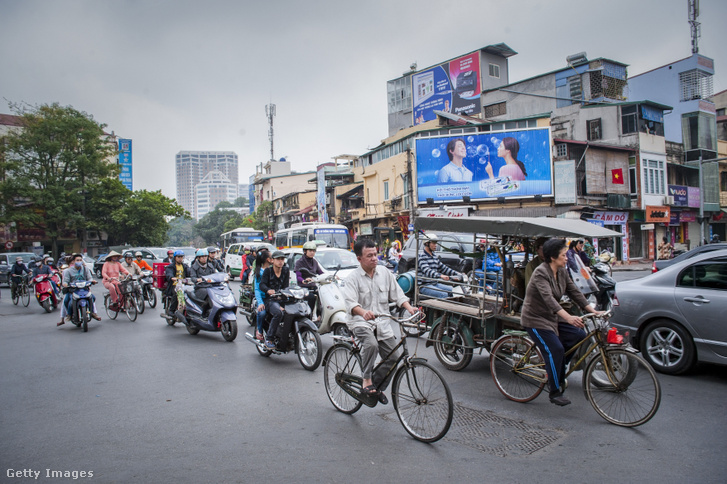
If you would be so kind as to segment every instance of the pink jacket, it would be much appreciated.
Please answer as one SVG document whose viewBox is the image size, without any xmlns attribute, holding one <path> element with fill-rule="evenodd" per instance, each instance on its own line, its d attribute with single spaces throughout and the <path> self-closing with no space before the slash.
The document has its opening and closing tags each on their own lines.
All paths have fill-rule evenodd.
<svg viewBox="0 0 727 484">
<path fill-rule="evenodd" d="M 118 279 L 121 273 L 128 275 L 128 271 L 123 267 L 122 267 L 120 262 L 114 262 L 108 261 L 103 264 L 102 270 L 103 282 L 111 282 L 110 279 L 114 278 Z"/>
</svg>

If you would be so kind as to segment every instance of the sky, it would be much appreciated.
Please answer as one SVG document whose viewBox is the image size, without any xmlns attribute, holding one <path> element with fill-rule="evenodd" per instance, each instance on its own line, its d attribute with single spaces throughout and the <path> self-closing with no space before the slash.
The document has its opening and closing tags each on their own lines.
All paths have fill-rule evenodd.
<svg viewBox="0 0 727 484">
<path fill-rule="evenodd" d="M 421 70 L 491 44 L 505 43 L 519 54 L 509 58 L 510 83 L 564 67 L 568 55 L 585 51 L 590 59 L 603 57 L 627 64 L 630 77 L 692 55 L 687 0 L 509 0 L 362 0 L 254 0 L 0 0 L 0 113 L 12 114 L 9 103 L 69 105 L 90 115 L 119 137 L 133 139 L 134 189 L 161 190 L 166 196 L 175 197 L 174 160 L 179 151 L 234 151 L 239 156 L 239 181 L 245 184 L 257 166 L 271 158 L 265 105 L 275 104 L 274 158 L 286 157 L 296 172 L 308 171 L 340 154 L 362 155 L 388 135 L 386 81 L 400 77 L 414 61 Z M 714 93 L 727 89 L 727 33 L 727 0 L 700 0 L 700 53 L 715 60 Z"/>
</svg>

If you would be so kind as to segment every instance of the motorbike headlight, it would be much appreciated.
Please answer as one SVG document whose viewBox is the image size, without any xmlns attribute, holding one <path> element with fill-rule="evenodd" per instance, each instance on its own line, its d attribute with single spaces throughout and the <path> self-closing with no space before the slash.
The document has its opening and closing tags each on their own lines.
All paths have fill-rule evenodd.
<svg viewBox="0 0 727 484">
<path fill-rule="evenodd" d="M 233 295 L 231 294 L 227 294 L 221 298 L 221 301 L 225 304 L 233 304 L 235 303 L 235 299 Z"/>
</svg>

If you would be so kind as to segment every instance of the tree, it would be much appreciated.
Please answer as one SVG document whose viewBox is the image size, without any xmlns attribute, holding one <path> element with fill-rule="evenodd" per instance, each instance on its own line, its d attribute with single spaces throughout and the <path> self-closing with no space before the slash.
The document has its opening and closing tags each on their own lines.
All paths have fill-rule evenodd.
<svg viewBox="0 0 727 484">
<path fill-rule="evenodd" d="M 234 211 L 215 208 L 216 209 L 208 213 L 198 221 L 194 228 L 194 233 L 202 238 L 208 244 L 214 244 L 220 240 L 220 235 L 225 232 L 225 223 L 229 220 L 234 218 L 239 215 Z"/>
<path fill-rule="evenodd" d="M 274 230 L 273 216 L 274 212 L 274 204 L 270 201 L 263 201 L 257 208 L 254 214 L 254 228 L 266 232 Z"/>
<path fill-rule="evenodd" d="M 194 232 L 195 221 L 190 217 L 177 217 L 169 222 L 169 228 L 167 232 L 167 239 L 165 243 L 166 246 L 188 246 L 192 244 L 195 237 Z"/>
<path fill-rule="evenodd" d="M 245 197 L 238 197 L 233 203 L 234 208 L 235 207 L 245 207 L 249 205 L 249 200 Z"/>
<path fill-rule="evenodd" d="M 113 213 L 114 222 L 125 231 L 124 241 L 132 245 L 151 246 L 162 246 L 166 240 L 169 227 L 167 217 L 180 217 L 189 214 L 176 201 L 163 195 L 160 190 L 156 191 L 141 190 L 133 192 L 125 204 Z"/>
<path fill-rule="evenodd" d="M 108 235 L 108 245 L 120 245 L 126 242 L 125 237 L 127 228 L 117 223 L 115 217 L 116 212 L 127 203 L 133 192 L 126 187 L 117 177 L 100 180 L 98 184 L 88 187 L 86 204 L 87 210 L 87 229 L 96 231 L 99 235 L 104 232 Z"/>
<path fill-rule="evenodd" d="M 15 222 L 26 227 L 43 229 L 52 242 L 52 249 L 57 259 L 57 241 L 60 236 L 77 229 L 83 229 L 87 226 L 86 207 L 86 193 L 89 187 L 98 184 L 101 180 L 118 175 L 118 168 L 111 157 L 116 153 L 116 147 L 104 132 L 105 125 L 94 121 L 92 117 L 69 106 L 62 107 L 58 103 L 22 109 L 17 105 L 10 106 L 22 119 L 22 129 L 10 132 L 0 139 L 0 145 L 3 152 L 0 158 L 0 200 L 4 209 L 0 215 L 1 222 Z"/>
</svg>

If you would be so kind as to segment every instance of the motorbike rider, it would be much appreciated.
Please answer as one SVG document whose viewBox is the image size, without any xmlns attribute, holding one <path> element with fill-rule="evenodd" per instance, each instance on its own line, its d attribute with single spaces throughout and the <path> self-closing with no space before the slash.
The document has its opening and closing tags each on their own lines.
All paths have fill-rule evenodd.
<svg viewBox="0 0 727 484">
<path fill-rule="evenodd" d="M 115 307 L 118 301 L 121 291 L 119 279 L 122 273 L 127 276 L 130 275 L 128 271 L 119 261 L 121 254 L 113 250 L 107 255 L 102 270 L 103 285 L 109 292 L 113 306 Z"/>
<path fill-rule="evenodd" d="M 31 272 L 29 268 L 24 264 L 22 257 L 18 256 L 9 271 L 10 278 L 11 284 L 11 297 L 14 297 L 18 289 L 18 285 L 22 280 L 23 274 L 30 274 Z"/>
<path fill-rule="evenodd" d="M 205 275 L 206 276 L 218 272 L 216 268 L 211 264 L 209 262 L 207 249 L 204 248 L 197 250 L 195 259 L 190 268 L 190 278 L 195 282 L 202 282 Z M 205 306 L 207 303 L 207 289 L 203 287 L 197 287 L 195 290 L 195 297 L 203 302 Z"/>
<path fill-rule="evenodd" d="M 134 263 L 142 270 L 147 270 L 152 271 L 152 267 L 142 258 L 143 254 L 139 251 L 135 252 L 135 258 Z"/>
<path fill-rule="evenodd" d="M 46 255 L 41 259 L 38 269 L 32 273 L 34 277 L 41 274 L 44 274 L 52 276 L 56 271 L 53 266 L 54 260 L 50 256 Z M 54 291 L 58 294 L 59 290 L 57 284 L 53 279 L 49 279 Z"/>
<path fill-rule="evenodd" d="M 190 268 L 184 261 L 184 252 L 181 250 L 176 250 L 173 254 L 173 258 L 174 262 L 166 266 L 164 275 L 167 282 L 164 295 L 170 298 L 170 303 L 167 308 L 168 314 L 173 314 L 177 311 L 183 312 L 185 308 L 184 289 L 182 280 L 190 277 Z"/>
<path fill-rule="evenodd" d="M 290 270 L 285 264 L 286 255 L 281 251 L 277 249 L 272 255 L 273 265 L 264 270 L 261 279 L 260 288 L 267 296 L 271 296 L 283 289 L 289 287 L 290 277 Z M 275 344 L 274 339 L 276 335 L 279 325 L 283 318 L 283 313 L 279 302 L 266 297 L 266 310 L 271 316 L 271 320 L 265 345 L 269 349 L 275 349 Z"/>
<path fill-rule="evenodd" d="M 303 244 L 303 256 L 296 261 L 294 269 L 298 285 L 310 289 L 315 289 L 316 285 L 313 281 L 312 275 L 319 275 L 325 273 L 319 263 L 315 258 L 317 248 L 315 242 L 310 241 Z M 316 298 L 315 293 L 311 292 L 307 297 L 307 301 L 313 312 Z"/>
<path fill-rule="evenodd" d="M 252 264 L 254 261 L 254 257 L 251 261 L 250 254 L 251 256 L 251 246 L 247 244 L 243 247 L 244 254 L 241 257 L 242 268 L 241 269 L 241 280 L 245 281 L 248 276 L 251 269 Z"/>
<path fill-rule="evenodd" d="M 129 251 L 124 254 L 124 259 L 121 263 L 121 266 L 127 270 L 130 275 L 134 275 L 141 276 L 141 270 L 139 266 L 133 262 L 133 254 Z"/>
<path fill-rule="evenodd" d="M 171 249 L 168 249 L 167 253 L 167 257 L 163 259 L 163 263 L 172 263 L 175 261 L 175 257 L 174 255 L 175 251 Z"/>
<path fill-rule="evenodd" d="M 217 248 L 213 246 L 207 247 L 208 255 L 208 264 L 211 264 L 215 268 L 217 272 L 225 272 L 224 262 L 220 259 L 218 257 L 219 252 Z"/>
<path fill-rule="evenodd" d="M 388 380 L 383 382 L 381 389 L 377 391 L 377 386 L 381 383 L 399 356 L 401 349 L 389 357 L 378 369 L 375 374 L 372 373 L 378 353 L 383 359 L 396 347 L 396 339 L 389 320 L 377 320 L 377 314 L 389 314 L 389 303 L 394 302 L 412 314 L 416 312 L 398 284 L 393 273 L 378 263 L 376 244 L 371 239 L 360 239 L 354 246 L 354 251 L 360 264 L 346 279 L 346 284 L 343 291 L 348 315 L 347 325 L 360 344 L 363 382 L 363 392 L 370 395 L 377 395 L 380 402 L 386 404 L 388 400 L 383 392 L 388 384 Z"/>
<path fill-rule="evenodd" d="M 257 324 L 256 333 L 256 340 L 263 341 L 263 326 L 266 314 L 265 307 L 266 295 L 260 288 L 261 279 L 265 269 L 269 268 L 272 260 L 269 250 L 263 249 L 259 251 L 254 267 L 255 273 L 253 279 L 253 288 L 255 295 L 255 299 L 257 303 L 256 312 L 256 320 Z"/>
<path fill-rule="evenodd" d="M 418 271 L 418 277 L 424 277 L 432 279 L 440 279 L 444 281 L 448 281 L 453 277 L 461 277 L 462 274 L 445 265 L 435 253 L 439 237 L 435 234 L 425 234 L 426 239 L 423 244 L 423 252 L 419 254 Z M 452 297 L 452 286 L 437 282 L 427 282 L 422 285 L 420 289 L 420 294 L 440 298 Z"/>
<path fill-rule="evenodd" d="M 93 281 L 94 285 L 96 283 L 90 270 L 85 265 L 83 261 L 83 256 L 79 253 L 72 254 L 72 261 L 69 267 L 64 270 L 62 276 L 62 285 L 64 289 L 68 287 L 70 283 L 82 281 Z M 61 309 L 61 321 L 56 325 L 59 326 L 71 321 L 71 315 L 70 317 L 72 293 L 67 291 Z M 95 295 L 91 294 L 92 308 L 92 312 L 91 317 L 98 321 L 102 320 L 97 313 Z"/>
</svg>

